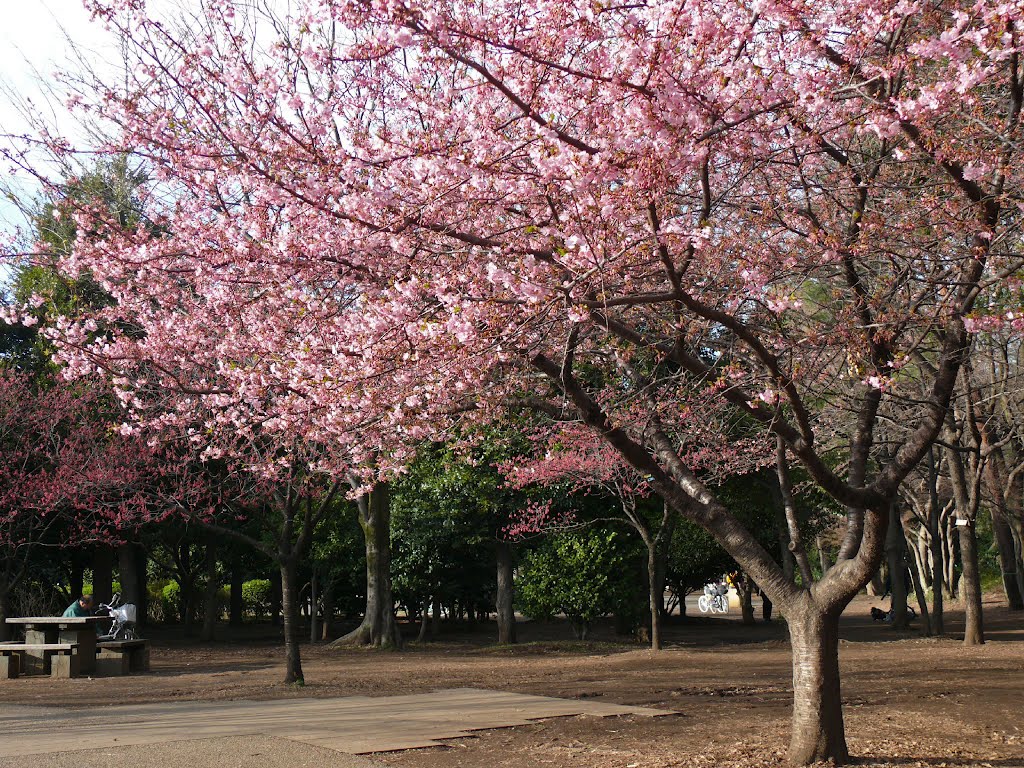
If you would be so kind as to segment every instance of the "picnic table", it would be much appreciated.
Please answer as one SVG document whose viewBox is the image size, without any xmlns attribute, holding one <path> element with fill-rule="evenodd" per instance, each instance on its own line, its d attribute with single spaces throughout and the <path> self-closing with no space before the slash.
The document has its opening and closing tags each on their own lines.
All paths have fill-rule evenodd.
<svg viewBox="0 0 1024 768">
<path fill-rule="evenodd" d="M 81 673 L 89 674 L 95 671 L 96 661 L 96 625 L 111 620 L 105 616 L 75 617 L 14 617 L 5 619 L 8 624 L 23 627 L 25 634 L 25 645 L 36 645 L 73 643 L 78 645 L 79 667 Z M 26 672 L 39 673 L 46 673 L 46 655 L 42 652 L 26 651 L 24 660 Z"/>
</svg>

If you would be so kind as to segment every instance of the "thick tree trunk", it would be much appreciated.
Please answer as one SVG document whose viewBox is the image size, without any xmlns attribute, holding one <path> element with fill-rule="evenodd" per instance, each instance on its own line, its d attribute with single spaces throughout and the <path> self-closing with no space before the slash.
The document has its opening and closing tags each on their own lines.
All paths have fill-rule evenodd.
<svg viewBox="0 0 1024 768">
<path fill-rule="evenodd" d="M 301 664 L 300 647 L 300 626 L 297 577 L 297 565 L 293 557 L 282 558 L 280 564 L 281 586 L 281 598 L 285 646 L 286 670 L 284 683 L 304 685 L 304 677 Z"/>
<path fill-rule="evenodd" d="M 793 654 L 793 674 L 794 704 L 789 759 L 794 765 L 804 765 L 819 761 L 833 760 L 838 765 L 849 761 L 841 703 L 838 655 L 838 613 L 824 615 L 811 604 L 790 611 L 787 615 Z"/>
<path fill-rule="evenodd" d="M 206 579 L 204 601 L 204 617 L 201 632 L 201 640 L 208 642 L 213 640 L 216 623 L 219 617 L 218 594 L 220 586 L 217 571 L 217 551 L 214 538 L 211 534 L 208 538 L 205 554 L 205 563 Z"/>
<path fill-rule="evenodd" d="M 113 593 L 113 551 L 110 547 L 98 544 L 94 552 L 93 564 L 92 594 L 96 604 L 109 603 Z"/>
<path fill-rule="evenodd" d="M 333 645 L 369 645 L 381 648 L 401 647 L 401 639 L 394 613 L 390 568 L 390 493 L 387 483 L 378 483 L 368 497 L 364 496 L 359 499 L 359 523 L 364 535 L 366 558 L 366 608 L 361 626 L 335 641 Z"/>
<path fill-rule="evenodd" d="M 516 624 L 513 603 L 513 579 L 514 565 L 511 545 L 508 541 L 498 540 L 496 548 L 497 583 L 496 606 L 496 615 L 498 630 L 498 644 L 513 644 L 517 642 Z M 427 621 L 424 617 L 424 629 Z M 424 610 L 428 606 L 424 603 Z"/>
<path fill-rule="evenodd" d="M 965 628 L 964 645 L 977 645 L 985 643 L 982 610 L 982 598 L 975 526 L 973 520 L 958 520 L 958 527 L 962 562 L 962 588 L 961 593 L 965 609 Z"/>
<path fill-rule="evenodd" d="M 132 543 L 124 543 L 119 546 L 117 551 L 118 561 L 118 570 L 122 603 L 130 603 L 138 606 L 141 601 L 141 587 L 139 583 L 138 552 L 136 545 Z"/>
</svg>

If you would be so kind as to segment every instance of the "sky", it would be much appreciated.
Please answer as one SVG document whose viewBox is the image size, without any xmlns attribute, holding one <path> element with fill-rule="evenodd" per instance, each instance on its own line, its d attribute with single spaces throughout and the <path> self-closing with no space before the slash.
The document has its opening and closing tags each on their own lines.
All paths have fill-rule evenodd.
<svg viewBox="0 0 1024 768">
<path fill-rule="evenodd" d="M 4 91 L 0 94 L 0 134 L 23 134 L 27 129 L 26 121 L 13 102 L 30 99 L 35 110 L 73 135 L 73 122 L 60 101 L 46 97 L 46 82 L 53 83 L 53 72 L 75 66 L 73 52 L 68 37 L 87 54 L 91 62 L 102 67 L 103 63 L 117 61 L 117 48 L 100 24 L 91 22 L 80 0 L 5 0 L 0 29 L 0 82 Z M 0 201 L 0 232 L 10 232 L 24 221 L 16 206 L 4 199 Z M 15 178 L 12 185 L 21 194 L 30 196 L 36 189 L 27 179 Z M 11 171 L 4 162 L 0 171 L 9 180 Z"/>
</svg>

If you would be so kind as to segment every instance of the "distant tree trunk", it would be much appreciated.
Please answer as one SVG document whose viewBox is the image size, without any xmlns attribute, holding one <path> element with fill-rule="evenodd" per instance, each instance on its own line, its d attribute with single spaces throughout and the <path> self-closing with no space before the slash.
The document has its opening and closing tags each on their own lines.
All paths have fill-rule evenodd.
<svg viewBox="0 0 1024 768">
<path fill-rule="evenodd" d="M 753 587 L 753 582 L 747 574 L 742 574 L 738 584 L 741 609 L 741 623 L 746 626 L 752 626 L 756 623 L 754 613 L 752 601 Z"/>
<path fill-rule="evenodd" d="M 285 684 L 304 684 L 300 653 L 300 625 L 298 599 L 297 564 L 293 556 L 285 556 L 280 559 L 281 599 L 285 646 L 286 667 Z"/>
<path fill-rule="evenodd" d="M 958 525 L 961 556 L 962 560 L 962 594 L 965 610 L 965 628 L 964 645 L 979 645 L 985 643 L 982 610 L 982 597 L 975 526 L 973 520 L 963 520 L 967 524 Z"/>
<path fill-rule="evenodd" d="M 316 568 L 313 568 L 311 577 L 310 588 L 310 640 L 311 644 L 316 644 L 320 638 L 320 631 L 318 609 L 319 609 L 318 602 L 320 598 L 318 591 L 318 580 Z"/>
<path fill-rule="evenodd" d="M 237 554 L 232 558 L 230 578 L 229 621 L 229 626 L 234 627 L 241 627 L 244 602 L 243 601 L 243 574 Z"/>
<path fill-rule="evenodd" d="M 390 492 L 387 483 L 377 483 L 369 495 L 361 496 L 357 501 L 359 512 L 359 523 L 364 535 L 366 558 L 366 608 L 362 622 L 355 630 L 335 641 L 333 645 L 369 645 L 382 648 L 400 647 L 401 639 L 397 622 L 394 613 L 394 603 L 392 595 L 390 567 Z"/>
<path fill-rule="evenodd" d="M 420 619 L 420 626 L 416 642 L 422 643 L 427 640 L 430 621 L 430 596 L 422 598 L 422 607 Z"/>
<path fill-rule="evenodd" d="M 331 626 L 334 616 L 334 609 L 335 579 L 329 578 L 323 586 L 322 611 L 321 641 L 328 641 L 331 637 Z"/>
<path fill-rule="evenodd" d="M 136 545 L 135 554 L 136 576 L 136 582 L 138 589 L 137 614 L 137 626 L 141 628 L 148 624 L 148 613 L 150 605 L 148 582 L 148 563 L 149 557 L 146 549 L 140 545 Z"/>
<path fill-rule="evenodd" d="M 795 609 L 791 607 L 786 616 L 792 646 L 794 703 L 789 760 L 792 764 L 803 765 L 829 759 L 840 765 L 849 761 L 841 706 L 840 681 L 838 658 L 838 616 L 840 611 L 823 613 L 811 607 Z"/>
<path fill-rule="evenodd" d="M 512 644 L 517 642 L 516 624 L 513 603 L 513 578 L 514 566 L 511 544 L 504 540 L 499 540 L 496 545 L 497 585 L 496 604 L 496 614 L 498 630 L 498 644 Z M 422 626 L 426 627 L 426 617 Z"/>
<path fill-rule="evenodd" d="M 219 617 L 218 593 L 220 587 L 217 570 L 217 550 L 214 536 L 209 535 L 205 550 L 205 565 L 206 577 L 204 607 L 204 618 L 201 633 L 201 640 L 208 642 L 213 640 L 216 623 Z"/>
<path fill-rule="evenodd" d="M 1008 608 L 1013 611 L 1024 610 L 1024 590 L 1021 589 L 1022 580 L 1022 565 L 1014 540 L 1014 536 L 1008 518 L 1008 511 L 1004 489 L 1006 485 L 1005 462 L 1001 447 L 988 422 L 979 419 L 979 425 L 983 449 L 988 452 L 989 459 L 984 466 L 985 480 L 991 502 L 989 506 L 1005 596 Z"/>
<path fill-rule="evenodd" d="M 829 553 L 824 544 L 821 535 L 815 537 L 815 542 L 819 556 L 819 561 L 822 574 L 828 571 L 833 566 L 830 558 Z"/>
<path fill-rule="evenodd" d="M 110 603 L 113 592 L 113 551 L 109 546 L 97 545 L 94 552 L 93 561 L 93 569 L 92 592 L 95 603 Z"/>
<path fill-rule="evenodd" d="M 886 535 L 885 549 L 891 584 L 891 608 L 892 622 L 891 626 L 895 629 L 906 629 L 909 625 L 907 608 L 906 567 L 904 556 L 904 535 L 901 518 L 896 503 L 889 503 L 889 522 Z"/>
<path fill-rule="evenodd" d="M 435 639 L 440 636 L 442 607 L 440 601 L 439 588 L 437 588 L 432 599 L 431 614 L 431 622 L 430 635 L 431 639 Z"/>
</svg>

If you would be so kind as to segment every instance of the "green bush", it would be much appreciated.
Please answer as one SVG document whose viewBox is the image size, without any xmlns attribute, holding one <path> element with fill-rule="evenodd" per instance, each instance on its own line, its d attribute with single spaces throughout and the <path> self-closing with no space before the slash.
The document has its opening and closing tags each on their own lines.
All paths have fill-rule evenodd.
<svg viewBox="0 0 1024 768">
<path fill-rule="evenodd" d="M 568 618 L 578 639 L 586 639 L 592 621 L 613 611 L 629 599 L 634 587 L 626 552 L 618 534 L 597 528 L 551 536 L 539 549 L 525 555 L 522 561 L 516 586 L 519 605 L 525 614 L 535 619 L 547 619 L 561 613 Z"/>
<path fill-rule="evenodd" d="M 242 588 L 243 610 L 246 614 L 251 614 L 258 621 L 270 613 L 271 593 L 271 583 L 269 579 L 253 579 L 243 583 Z"/>
</svg>

